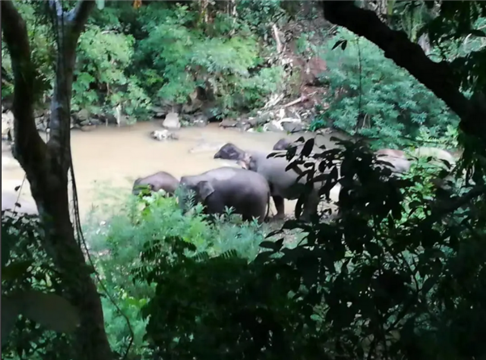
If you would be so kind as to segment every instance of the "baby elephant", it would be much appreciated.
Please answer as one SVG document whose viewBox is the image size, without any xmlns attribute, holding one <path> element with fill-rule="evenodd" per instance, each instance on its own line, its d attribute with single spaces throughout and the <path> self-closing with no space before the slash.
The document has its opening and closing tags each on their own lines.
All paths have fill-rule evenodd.
<svg viewBox="0 0 486 360">
<path fill-rule="evenodd" d="M 159 190 L 163 190 L 170 196 L 174 195 L 175 192 L 179 185 L 179 180 L 172 175 L 163 171 L 161 171 L 143 178 L 139 178 L 135 180 L 132 191 L 133 195 L 138 195 L 142 189 L 143 186 L 148 186 L 151 192 L 158 192 Z"/>
<path fill-rule="evenodd" d="M 407 158 L 405 152 L 400 150 L 390 149 L 381 149 L 375 152 L 378 160 L 386 162 L 391 165 L 384 165 L 388 167 L 392 170 L 392 173 L 399 174 L 405 173 L 409 171 L 411 163 Z M 378 166 L 382 166 L 381 164 Z"/>
<path fill-rule="evenodd" d="M 226 207 L 233 207 L 235 213 L 242 215 L 243 220 L 251 220 L 256 217 L 261 224 L 268 215 L 270 192 L 269 183 L 259 174 L 243 169 L 228 167 L 221 167 L 216 169 L 210 170 L 199 175 L 185 176 L 181 178 L 181 185 L 195 192 L 196 196 L 195 200 L 204 205 L 206 214 L 223 214 Z"/>
</svg>

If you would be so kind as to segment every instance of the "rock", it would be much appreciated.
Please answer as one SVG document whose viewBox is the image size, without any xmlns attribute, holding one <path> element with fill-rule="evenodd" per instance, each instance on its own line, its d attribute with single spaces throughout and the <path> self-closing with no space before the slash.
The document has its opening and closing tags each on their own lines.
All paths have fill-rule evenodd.
<svg viewBox="0 0 486 360">
<path fill-rule="evenodd" d="M 88 110 L 84 109 L 81 110 L 75 114 L 74 113 L 74 118 L 79 122 L 80 122 L 84 121 L 89 120 L 90 115 Z"/>
<path fill-rule="evenodd" d="M 238 122 L 237 127 L 238 129 L 242 131 L 246 131 L 250 129 L 251 127 L 251 126 L 248 122 L 240 121 L 242 122 Z"/>
<path fill-rule="evenodd" d="M 13 135 L 14 117 L 12 112 L 10 111 L 6 111 L 8 112 L 2 113 L 2 139 L 6 138 L 7 140 L 9 132 L 13 137 Z"/>
<path fill-rule="evenodd" d="M 92 118 L 91 120 L 90 118 L 90 124 L 95 126 L 99 126 L 103 124 L 99 119 Z"/>
<path fill-rule="evenodd" d="M 213 121 L 217 121 L 219 117 L 220 117 L 222 113 L 220 108 L 213 106 L 212 106 L 208 104 L 203 110 L 203 113 L 207 118 L 209 122 Z"/>
<path fill-rule="evenodd" d="M 284 116 L 281 118 L 289 118 L 301 120 L 301 116 L 298 110 L 293 108 L 287 108 L 285 109 L 284 110 Z"/>
<path fill-rule="evenodd" d="M 47 119 L 43 116 L 41 117 L 35 118 L 35 122 L 37 130 L 42 132 L 46 132 L 48 128 L 48 123 Z"/>
<path fill-rule="evenodd" d="M 296 119 L 292 119 L 292 120 L 289 119 L 285 119 L 280 121 L 280 123 L 282 127 L 285 131 L 294 133 L 296 132 L 300 132 L 304 130 L 304 127 L 301 121 Z"/>
<path fill-rule="evenodd" d="M 221 147 L 215 154 L 213 158 L 215 159 L 236 160 L 241 160 L 243 159 L 245 155 L 245 151 L 244 151 L 235 145 L 231 143 L 227 143 Z"/>
<path fill-rule="evenodd" d="M 168 129 L 178 129 L 181 127 L 178 114 L 174 112 L 171 112 L 167 114 L 162 124 L 162 126 Z"/>
<path fill-rule="evenodd" d="M 44 110 L 36 109 L 34 111 L 34 118 L 39 118 L 44 116 L 45 115 L 45 111 Z"/>
<path fill-rule="evenodd" d="M 166 129 L 162 129 L 164 130 L 156 130 L 151 133 L 151 136 L 155 139 L 160 141 L 173 140 L 178 140 L 179 138 L 179 136 L 178 135 L 173 133 Z"/>
<path fill-rule="evenodd" d="M 167 107 L 157 106 L 153 106 L 151 109 L 152 113 L 153 113 L 155 118 L 162 118 L 167 115 L 170 111 L 171 110 Z"/>
<path fill-rule="evenodd" d="M 264 128 L 265 131 L 277 132 L 281 132 L 285 130 L 284 129 L 280 123 L 279 121 L 273 120 L 272 121 L 265 125 Z"/>
<path fill-rule="evenodd" d="M 219 125 L 220 127 L 227 128 L 234 128 L 238 126 L 239 122 L 235 120 L 228 119 L 224 119 Z"/>
<path fill-rule="evenodd" d="M 193 125 L 200 127 L 203 127 L 207 125 L 209 120 L 207 116 L 203 114 L 197 114 L 199 115 L 195 116 L 194 120 L 192 121 Z"/>
<path fill-rule="evenodd" d="M 257 116 L 258 117 L 250 118 L 248 119 L 248 123 L 253 127 L 257 127 L 265 124 L 271 120 L 272 120 L 272 115 L 269 113 L 264 113 Z"/>
<path fill-rule="evenodd" d="M 191 101 L 191 102 L 182 106 L 181 112 L 187 114 L 192 114 L 196 112 L 202 108 L 203 104 L 204 103 L 200 100 L 196 98 L 192 100 Z"/>
<path fill-rule="evenodd" d="M 91 125 L 91 124 L 89 125 L 82 125 L 78 128 L 82 131 L 87 132 L 94 130 L 96 127 L 95 125 Z"/>
<path fill-rule="evenodd" d="M 9 143 L 2 141 L 2 152 L 10 152 L 12 148 L 12 144 L 10 143 Z"/>
<path fill-rule="evenodd" d="M 108 124 L 115 125 L 117 124 L 117 120 L 115 116 L 115 115 L 108 113 L 105 113 L 101 114 L 97 114 L 96 117 L 96 121 L 97 119 L 100 123 L 101 126 L 101 124 L 105 125 Z M 92 121 L 93 123 L 93 119 L 89 119 Z"/>
</svg>

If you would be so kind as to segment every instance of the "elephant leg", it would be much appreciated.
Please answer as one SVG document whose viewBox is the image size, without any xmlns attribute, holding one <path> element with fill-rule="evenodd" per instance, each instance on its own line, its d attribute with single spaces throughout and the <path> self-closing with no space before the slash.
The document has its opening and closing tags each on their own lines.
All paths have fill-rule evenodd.
<svg viewBox="0 0 486 360">
<path fill-rule="evenodd" d="M 308 197 L 305 203 L 302 215 L 303 220 L 306 221 L 310 221 L 312 215 L 317 214 L 318 210 L 318 207 L 320 200 L 319 196 L 317 191 L 312 191 L 308 196 Z"/>
<path fill-rule="evenodd" d="M 272 196 L 277 212 L 277 214 L 273 217 L 277 219 L 282 219 L 286 216 L 285 215 L 284 198 L 278 195 L 274 195 Z"/>
</svg>

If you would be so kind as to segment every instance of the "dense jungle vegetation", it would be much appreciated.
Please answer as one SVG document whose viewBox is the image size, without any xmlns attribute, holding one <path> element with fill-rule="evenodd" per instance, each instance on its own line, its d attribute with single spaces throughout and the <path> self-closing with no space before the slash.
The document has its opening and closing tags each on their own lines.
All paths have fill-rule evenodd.
<svg viewBox="0 0 486 360">
<path fill-rule="evenodd" d="M 475 1 L 301 1 L 258 0 L 156 2 L 137 0 L 133 2 L 101 1 L 2 1 L 2 101 L 14 114 L 14 155 L 24 169 L 39 210 L 39 217 L 2 211 L 2 359 L 406 359 L 478 359 L 486 356 L 483 338 L 486 328 L 485 172 L 486 168 L 486 3 Z M 276 231 L 268 224 L 244 223 L 231 212 L 213 223 L 207 221 L 200 205 L 184 216 L 175 199 L 155 194 L 147 198 L 128 196 L 106 224 L 100 226 L 95 213 L 88 224 L 80 224 L 74 194 L 74 221 L 70 221 L 69 187 L 75 187 L 69 136 L 73 116 L 83 111 L 96 118 L 113 116 L 120 105 L 128 123 L 151 120 L 153 107 L 194 108 L 196 104 L 216 120 L 254 114 L 280 93 L 290 101 L 311 89 L 318 103 L 307 125 L 310 131 L 332 126 L 357 136 L 355 141 L 343 142 L 341 149 L 313 149 L 313 140 L 308 140 L 293 160 L 305 167 L 309 183 L 326 169 L 330 170 L 320 193 L 325 199 L 336 182 L 341 184 L 338 219 L 314 218 L 309 224 L 289 219 Z M 450 173 L 424 159 L 413 164 L 409 172 L 397 178 L 376 164 L 371 148 L 403 148 L 422 145 L 460 149 L 461 159 Z M 35 112 L 50 107 L 49 141 L 45 142 L 38 134 Z M 325 67 L 314 67 L 310 79 L 304 68 L 315 59 L 325 60 Z M 447 178 L 449 186 L 435 187 L 437 178 Z M 275 27 L 284 35 L 275 38 Z"/>
</svg>

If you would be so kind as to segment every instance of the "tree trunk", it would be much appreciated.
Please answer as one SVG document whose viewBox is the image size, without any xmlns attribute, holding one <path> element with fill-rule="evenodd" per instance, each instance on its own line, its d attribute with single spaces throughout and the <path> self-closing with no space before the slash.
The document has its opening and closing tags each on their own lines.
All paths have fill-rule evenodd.
<svg viewBox="0 0 486 360">
<path fill-rule="evenodd" d="M 437 63 L 428 58 L 421 47 L 417 44 L 410 41 L 405 33 L 392 30 L 378 18 L 374 12 L 356 7 L 352 1 L 321 1 L 326 19 L 334 24 L 342 26 L 374 43 L 384 51 L 386 57 L 391 59 L 398 65 L 404 68 L 413 76 L 432 91 L 435 95 L 443 100 L 461 119 L 460 127 L 467 134 L 480 138 L 482 142 L 486 144 L 486 103 L 484 94 L 476 93 L 471 99 L 467 99 L 460 91 L 459 83 L 456 79 L 448 62 Z"/>
<path fill-rule="evenodd" d="M 80 1 L 75 9 L 67 13 L 63 12 L 58 1 L 51 1 L 51 5 L 55 11 L 58 19 L 65 23 L 63 28 L 59 25 L 58 35 L 61 50 L 57 53 L 56 82 L 51 107 L 51 136 L 47 144 L 41 139 L 35 125 L 33 109 L 34 93 L 34 74 L 30 54 L 30 47 L 26 24 L 11 1 L 2 1 L 2 32 L 11 56 L 14 75 L 14 97 L 13 104 L 14 122 L 15 156 L 26 173 L 45 233 L 43 237 L 43 244 L 48 254 L 52 257 L 57 268 L 60 271 L 68 300 L 78 309 L 80 317 L 80 325 L 75 335 L 75 353 L 77 359 L 96 360 L 108 360 L 112 358 L 112 354 L 105 331 L 101 301 L 80 247 L 76 240 L 69 214 L 68 181 L 68 171 L 71 165 L 70 146 L 70 103 L 77 42 L 91 11 L 95 5 L 95 1 Z"/>
</svg>

